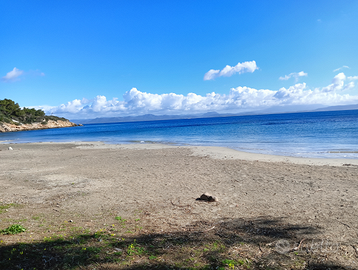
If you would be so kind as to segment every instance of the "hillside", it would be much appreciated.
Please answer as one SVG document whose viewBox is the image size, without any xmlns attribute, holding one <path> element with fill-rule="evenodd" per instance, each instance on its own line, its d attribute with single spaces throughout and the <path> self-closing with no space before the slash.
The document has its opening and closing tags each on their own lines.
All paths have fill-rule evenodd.
<svg viewBox="0 0 358 270">
<path fill-rule="evenodd" d="M 0 132 L 7 132 L 27 130 L 40 129 L 67 127 L 77 126 L 77 125 L 64 118 L 62 118 L 55 116 L 47 116 L 43 110 L 37 110 L 33 108 L 21 108 L 18 103 L 16 103 L 10 99 L 0 100 Z"/>
</svg>

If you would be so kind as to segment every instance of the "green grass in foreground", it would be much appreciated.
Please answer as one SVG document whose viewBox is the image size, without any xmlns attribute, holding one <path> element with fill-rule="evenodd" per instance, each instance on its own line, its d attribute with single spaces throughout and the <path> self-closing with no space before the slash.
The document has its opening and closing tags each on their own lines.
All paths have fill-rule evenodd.
<svg viewBox="0 0 358 270">
<path fill-rule="evenodd" d="M 245 234 L 245 229 L 250 231 L 251 227 L 246 227 L 239 234 L 218 225 L 218 231 L 213 230 L 200 232 L 196 229 L 192 232 L 184 230 L 158 233 L 139 230 L 145 224 L 140 224 L 141 219 L 124 219 L 120 217 L 112 217 L 114 224 L 109 224 L 103 229 L 84 228 L 72 223 L 64 222 L 56 228 L 46 223 L 44 217 L 33 216 L 31 222 L 45 222 L 43 227 L 34 226 L 32 230 L 21 231 L 23 226 L 19 225 L 10 230 L 19 231 L 23 237 L 21 242 L 18 235 L 2 235 L 0 239 L 0 269 L 193 269 L 203 270 L 214 269 L 290 269 L 294 270 L 303 269 L 345 269 L 345 268 L 329 262 L 326 257 L 320 257 L 315 254 L 299 251 L 282 254 L 277 253 L 274 246 L 270 247 L 266 245 L 267 241 L 275 241 L 275 238 L 255 238 L 255 235 Z M 38 236 L 43 235 L 40 239 L 34 240 L 30 237 L 35 234 Z"/>
<path fill-rule="evenodd" d="M 102 231 L 98 231 L 94 233 L 81 233 L 65 237 L 62 235 L 54 235 L 50 237 L 44 237 L 43 241 L 28 243 L 22 243 L 0 247 L 0 263 L 4 269 L 42 269 L 91 269 L 97 265 L 115 265 L 120 269 L 146 269 L 150 268 L 165 269 L 169 267 L 173 269 L 233 269 L 238 265 L 243 266 L 243 269 L 250 269 L 251 264 L 251 260 L 237 256 L 232 256 L 228 258 L 223 257 L 221 253 L 225 252 L 226 248 L 223 244 L 217 242 L 195 243 L 185 236 L 181 238 L 162 238 L 162 235 L 154 235 L 142 236 L 137 238 L 131 237 L 117 237 L 112 234 Z"/>
</svg>

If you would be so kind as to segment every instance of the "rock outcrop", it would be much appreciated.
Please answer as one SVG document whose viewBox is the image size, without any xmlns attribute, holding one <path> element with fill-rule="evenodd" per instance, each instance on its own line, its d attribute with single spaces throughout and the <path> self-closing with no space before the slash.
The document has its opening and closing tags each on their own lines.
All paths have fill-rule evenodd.
<svg viewBox="0 0 358 270">
<path fill-rule="evenodd" d="M 48 122 L 47 123 L 41 122 L 37 122 L 30 124 L 20 124 L 18 125 L 1 122 L 0 123 L 0 132 L 10 132 L 19 131 L 32 130 L 43 129 L 58 128 L 69 127 L 78 126 L 82 126 L 76 124 L 69 121 L 60 120 L 54 121 L 56 120 L 48 120 Z"/>
</svg>

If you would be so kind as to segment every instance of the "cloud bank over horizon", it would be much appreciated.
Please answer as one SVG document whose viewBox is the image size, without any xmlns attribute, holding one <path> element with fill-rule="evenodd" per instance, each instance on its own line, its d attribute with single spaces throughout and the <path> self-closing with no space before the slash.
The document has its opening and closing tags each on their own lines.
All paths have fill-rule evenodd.
<svg viewBox="0 0 358 270">
<path fill-rule="evenodd" d="M 228 94 L 209 93 L 204 96 L 193 93 L 185 95 L 171 93 L 161 94 L 157 94 L 142 92 L 135 88 L 128 91 L 123 95 L 123 100 L 118 100 L 118 98 L 113 98 L 108 100 L 106 96 L 99 95 L 92 99 L 75 99 L 59 106 L 36 106 L 36 108 L 41 108 L 48 114 L 53 114 L 73 119 L 138 115 L 151 114 L 163 115 L 166 114 L 178 115 L 185 114 L 196 114 L 214 111 L 220 113 L 239 113 L 251 111 L 268 109 L 274 107 L 306 106 L 315 105 L 327 106 L 357 104 L 358 102 L 358 96 L 352 96 L 343 92 L 352 89 L 355 85 L 353 81 L 346 83 L 347 78 L 344 73 L 339 73 L 333 79 L 331 84 L 324 87 L 312 89 L 307 89 L 306 83 L 301 83 L 295 84 L 287 88 L 283 87 L 278 90 L 258 89 L 242 86 L 231 88 Z"/>
<path fill-rule="evenodd" d="M 247 62 L 239 63 L 235 66 L 231 66 L 227 65 L 221 70 L 216 70 L 212 69 L 207 72 L 204 76 L 204 80 L 212 80 L 218 77 L 224 76 L 225 77 L 229 77 L 235 74 L 236 73 L 240 74 L 249 72 L 252 73 L 256 70 L 258 69 L 258 68 L 255 61 L 245 61 Z"/>
</svg>

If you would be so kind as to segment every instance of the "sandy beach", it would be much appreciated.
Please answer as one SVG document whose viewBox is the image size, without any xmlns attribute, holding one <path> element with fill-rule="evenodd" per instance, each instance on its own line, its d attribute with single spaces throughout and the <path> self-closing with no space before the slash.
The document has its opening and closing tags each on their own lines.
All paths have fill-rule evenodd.
<svg viewBox="0 0 358 270">
<path fill-rule="evenodd" d="M 9 223 L 9 219 L 43 214 L 52 218 L 53 226 L 64 220 L 71 220 L 84 227 L 102 226 L 110 223 L 109 216 L 114 215 L 129 218 L 134 215 L 140 216 L 146 233 L 187 231 L 192 229 L 204 231 L 226 230 L 242 232 L 241 237 L 253 239 L 258 236 L 267 245 L 281 239 L 287 239 L 294 244 L 306 239 L 325 239 L 343 246 L 348 257 L 344 259 L 337 252 L 333 260 L 352 266 L 356 265 L 358 218 L 358 160 L 339 160 L 295 158 L 245 153 L 226 148 L 208 147 L 188 147 L 153 144 L 110 145 L 97 142 L 0 144 L 0 204 L 13 203 L 24 206 L 19 208 L 11 208 L 0 216 L 0 227 L 6 227 Z M 206 192 L 218 197 L 218 202 L 208 203 L 195 200 Z M 31 221 L 23 223 L 30 229 L 36 225 Z M 14 241 L 10 236 L 0 236 L 4 240 L 9 242 Z M 14 150 L 7 150 L 11 146 Z"/>
</svg>

